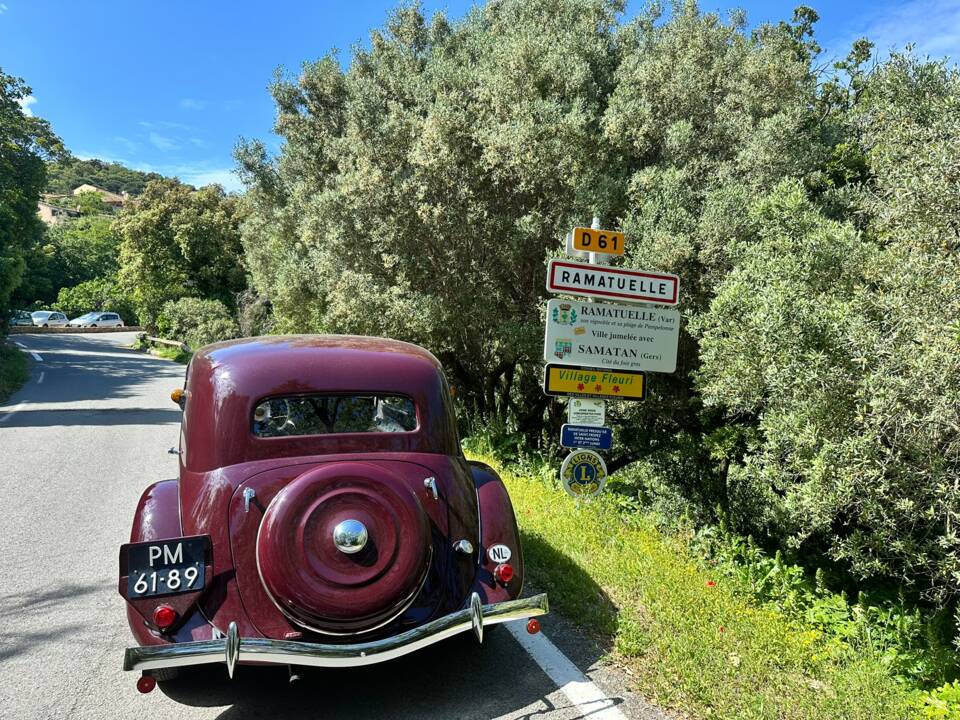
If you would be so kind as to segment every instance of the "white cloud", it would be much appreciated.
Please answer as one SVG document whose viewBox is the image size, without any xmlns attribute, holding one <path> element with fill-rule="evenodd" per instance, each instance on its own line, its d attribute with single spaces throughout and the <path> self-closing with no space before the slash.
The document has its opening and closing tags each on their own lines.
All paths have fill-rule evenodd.
<svg viewBox="0 0 960 720">
<path fill-rule="evenodd" d="M 0 3 L 0 15 L 8 10 L 8 6 L 4 3 Z"/>
<path fill-rule="evenodd" d="M 184 109 L 193 110 L 203 110 L 207 104 L 203 101 L 197 100 L 192 98 L 185 98 L 180 100 L 180 107 Z"/>
<path fill-rule="evenodd" d="M 940 59 L 947 55 L 954 64 L 960 61 L 960 3 L 956 0 L 909 0 L 905 2 L 893 3 L 865 14 L 856 32 L 828 43 L 825 54 L 827 60 L 844 58 L 857 38 L 865 37 L 875 44 L 875 51 L 880 58 L 886 57 L 892 50 L 903 51 L 908 44 L 913 44 L 916 53 L 921 56 L 929 56 L 933 59 Z"/>
<path fill-rule="evenodd" d="M 176 174 L 182 181 L 197 187 L 213 184 L 220 184 L 227 192 L 239 192 L 245 189 L 233 169 L 228 168 L 207 170 L 183 167 Z"/>
<path fill-rule="evenodd" d="M 149 132 L 149 141 L 153 146 L 162 151 L 178 150 L 180 148 L 180 144 L 173 139 L 153 131 Z"/>
<path fill-rule="evenodd" d="M 37 102 L 36 98 L 32 95 L 28 95 L 18 99 L 17 102 L 20 106 L 22 113 L 29 117 L 33 116 L 33 111 L 29 107 Z"/>
</svg>

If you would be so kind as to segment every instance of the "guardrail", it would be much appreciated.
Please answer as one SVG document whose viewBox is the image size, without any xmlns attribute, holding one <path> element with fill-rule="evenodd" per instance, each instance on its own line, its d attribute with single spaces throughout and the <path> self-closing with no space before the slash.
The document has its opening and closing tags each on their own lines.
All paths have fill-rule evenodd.
<svg viewBox="0 0 960 720">
<path fill-rule="evenodd" d="M 142 333 L 138 336 L 140 340 L 155 344 L 159 344 L 178 348 L 184 352 L 190 352 L 190 347 L 185 343 L 178 341 L 171 340 L 150 336 L 146 333 Z"/>
<path fill-rule="evenodd" d="M 131 326 L 104 328 L 100 327 L 94 328 L 60 327 L 16 326 L 9 327 L 9 334 L 90 334 L 124 332 L 135 332 L 142 331 L 142 327 L 138 326 Z"/>
</svg>

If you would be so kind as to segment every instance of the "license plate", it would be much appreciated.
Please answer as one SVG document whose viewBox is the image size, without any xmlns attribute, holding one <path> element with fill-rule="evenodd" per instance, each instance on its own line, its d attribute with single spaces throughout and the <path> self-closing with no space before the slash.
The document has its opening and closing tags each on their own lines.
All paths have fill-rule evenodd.
<svg viewBox="0 0 960 720">
<path fill-rule="evenodd" d="M 205 581 L 205 562 L 207 537 L 196 537 L 131 544 L 127 545 L 128 598 L 146 597 L 198 591 L 203 589 Z"/>
</svg>

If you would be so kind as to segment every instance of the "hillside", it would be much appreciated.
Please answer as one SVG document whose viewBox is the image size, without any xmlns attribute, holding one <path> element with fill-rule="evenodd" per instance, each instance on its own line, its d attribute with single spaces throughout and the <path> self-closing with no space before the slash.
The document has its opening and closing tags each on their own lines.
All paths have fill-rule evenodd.
<svg viewBox="0 0 960 720">
<path fill-rule="evenodd" d="M 48 178 L 46 191 L 50 193 L 67 194 L 77 186 L 88 183 L 116 193 L 127 192 L 134 195 L 140 194 L 148 181 L 163 178 L 159 174 L 136 171 L 117 163 L 110 163 L 95 159 L 85 160 L 74 159 L 64 162 L 52 162 L 47 165 Z"/>
</svg>

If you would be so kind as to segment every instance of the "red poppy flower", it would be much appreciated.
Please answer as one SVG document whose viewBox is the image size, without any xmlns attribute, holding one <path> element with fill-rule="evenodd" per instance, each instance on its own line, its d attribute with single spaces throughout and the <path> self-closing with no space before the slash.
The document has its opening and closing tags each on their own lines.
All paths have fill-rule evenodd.
<svg viewBox="0 0 960 720">
<path fill-rule="evenodd" d="M 706 586 L 710 588 L 712 588 L 716 586 L 716 582 L 712 580 L 710 580 L 706 582 Z"/>
</svg>

